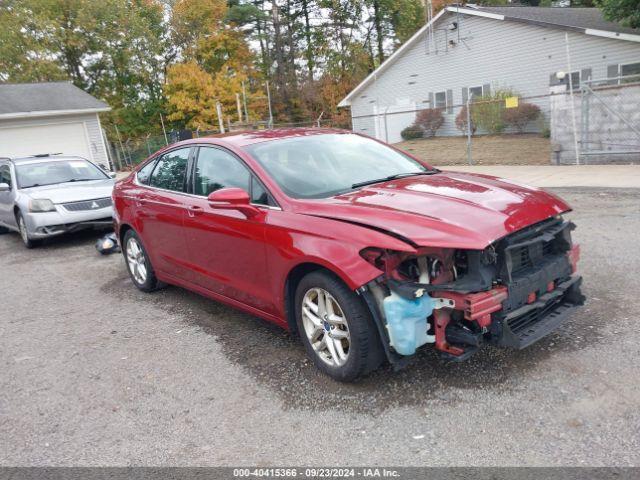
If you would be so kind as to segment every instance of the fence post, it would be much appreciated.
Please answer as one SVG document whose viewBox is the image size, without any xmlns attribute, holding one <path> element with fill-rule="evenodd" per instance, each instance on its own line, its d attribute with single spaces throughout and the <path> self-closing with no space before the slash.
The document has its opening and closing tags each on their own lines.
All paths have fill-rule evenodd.
<svg viewBox="0 0 640 480">
<path fill-rule="evenodd" d="M 162 114 L 160 114 L 160 118 L 163 131 L 166 145 L 168 145 L 168 139 L 164 123 Z"/>
<path fill-rule="evenodd" d="M 218 117 L 219 123 L 220 133 L 225 133 L 224 122 L 222 116 L 221 102 L 216 102 L 216 110 Z"/>
<path fill-rule="evenodd" d="M 569 40 L 568 32 L 565 32 L 565 38 L 566 52 L 568 72 L 569 77 L 568 81 L 570 93 L 571 110 L 572 124 L 574 132 L 574 144 L 576 159 L 576 164 L 579 165 L 580 163 L 580 153 L 578 145 L 578 141 L 576 121 L 575 114 L 575 107 L 572 76 L 571 61 L 570 51 Z"/>
<path fill-rule="evenodd" d="M 467 127 L 467 160 L 469 165 L 473 165 L 472 156 L 472 130 L 471 121 L 470 104 L 473 96 L 473 92 L 469 92 L 467 99 L 466 107 Z"/>
</svg>

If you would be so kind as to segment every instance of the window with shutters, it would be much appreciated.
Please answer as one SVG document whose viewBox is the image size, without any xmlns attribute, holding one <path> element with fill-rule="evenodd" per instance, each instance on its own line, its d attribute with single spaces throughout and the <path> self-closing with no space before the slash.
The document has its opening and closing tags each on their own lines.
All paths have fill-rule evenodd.
<svg viewBox="0 0 640 480">
<path fill-rule="evenodd" d="M 435 95 L 435 101 L 434 108 L 439 108 L 443 109 L 447 107 L 447 98 L 446 91 L 441 91 L 443 92 L 436 92 Z"/>
</svg>

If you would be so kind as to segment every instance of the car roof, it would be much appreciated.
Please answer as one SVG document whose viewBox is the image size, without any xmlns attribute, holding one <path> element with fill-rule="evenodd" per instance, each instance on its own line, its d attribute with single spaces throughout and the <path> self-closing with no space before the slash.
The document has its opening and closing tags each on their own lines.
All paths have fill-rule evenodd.
<svg viewBox="0 0 640 480">
<path fill-rule="evenodd" d="M 348 134 L 353 132 L 346 130 L 327 128 L 317 128 L 282 128 L 267 130 L 258 130 L 234 132 L 219 134 L 199 138 L 188 141 L 198 143 L 210 141 L 211 143 L 224 144 L 230 144 L 238 147 L 242 147 L 253 144 L 263 142 L 289 138 L 319 135 L 334 134 Z"/>
<path fill-rule="evenodd" d="M 77 160 L 86 160 L 85 158 L 78 156 L 71 155 L 51 154 L 43 154 L 41 155 L 37 155 L 22 157 L 10 158 L 4 157 L 6 158 L 0 157 L 0 160 L 8 160 L 16 165 L 21 164 L 35 163 L 56 161 Z"/>
</svg>

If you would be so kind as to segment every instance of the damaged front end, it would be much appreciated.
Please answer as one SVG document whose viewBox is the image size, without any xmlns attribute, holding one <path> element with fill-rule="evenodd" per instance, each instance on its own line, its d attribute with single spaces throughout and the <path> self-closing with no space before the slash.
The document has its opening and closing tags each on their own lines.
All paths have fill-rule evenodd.
<svg viewBox="0 0 640 480">
<path fill-rule="evenodd" d="M 385 273 L 358 290 L 371 310 L 390 362 L 399 367 L 421 346 L 431 342 L 446 359 L 461 361 L 472 355 L 484 343 L 520 349 L 527 347 L 556 329 L 584 299 L 580 291 L 581 277 L 575 273 L 580 247 L 571 243 L 571 232 L 576 226 L 558 216 L 518 231 L 495 242 L 483 250 L 461 250 L 434 248 L 418 248 L 415 254 L 371 248 L 361 251 L 362 257 Z"/>
</svg>

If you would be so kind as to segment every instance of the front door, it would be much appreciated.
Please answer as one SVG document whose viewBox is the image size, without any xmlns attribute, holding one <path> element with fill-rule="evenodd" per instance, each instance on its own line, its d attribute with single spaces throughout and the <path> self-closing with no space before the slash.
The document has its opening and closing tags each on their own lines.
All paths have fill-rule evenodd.
<svg viewBox="0 0 640 480">
<path fill-rule="evenodd" d="M 0 183 L 7 183 L 11 188 L 11 190 L 4 192 L 0 192 L 0 224 L 2 224 L 15 227 L 16 225 L 13 209 L 14 205 L 15 189 L 17 188 L 12 179 L 10 165 L 6 162 L 0 162 Z"/>
<path fill-rule="evenodd" d="M 274 311 L 274 300 L 270 290 L 270 282 L 267 270 L 264 241 L 265 231 L 265 216 L 259 216 L 249 219 L 243 213 L 233 210 L 217 209 L 210 206 L 207 197 L 213 191 L 224 188 L 237 187 L 250 191 L 252 181 L 256 181 L 247 167 L 231 153 L 221 148 L 200 146 L 193 171 L 193 196 L 189 197 L 190 206 L 184 221 L 185 231 L 195 283 L 213 292 L 238 301 L 268 313 Z"/>
<path fill-rule="evenodd" d="M 136 203 L 136 215 L 138 222 L 138 229 L 144 245 L 150 256 L 155 269 L 160 272 L 182 279 L 187 279 L 189 275 L 187 266 L 188 260 L 187 248 L 183 228 L 183 220 L 186 210 L 186 181 L 190 148 L 181 148 L 163 154 L 156 163 L 148 182 L 148 186 L 142 186 L 137 194 Z"/>
</svg>

